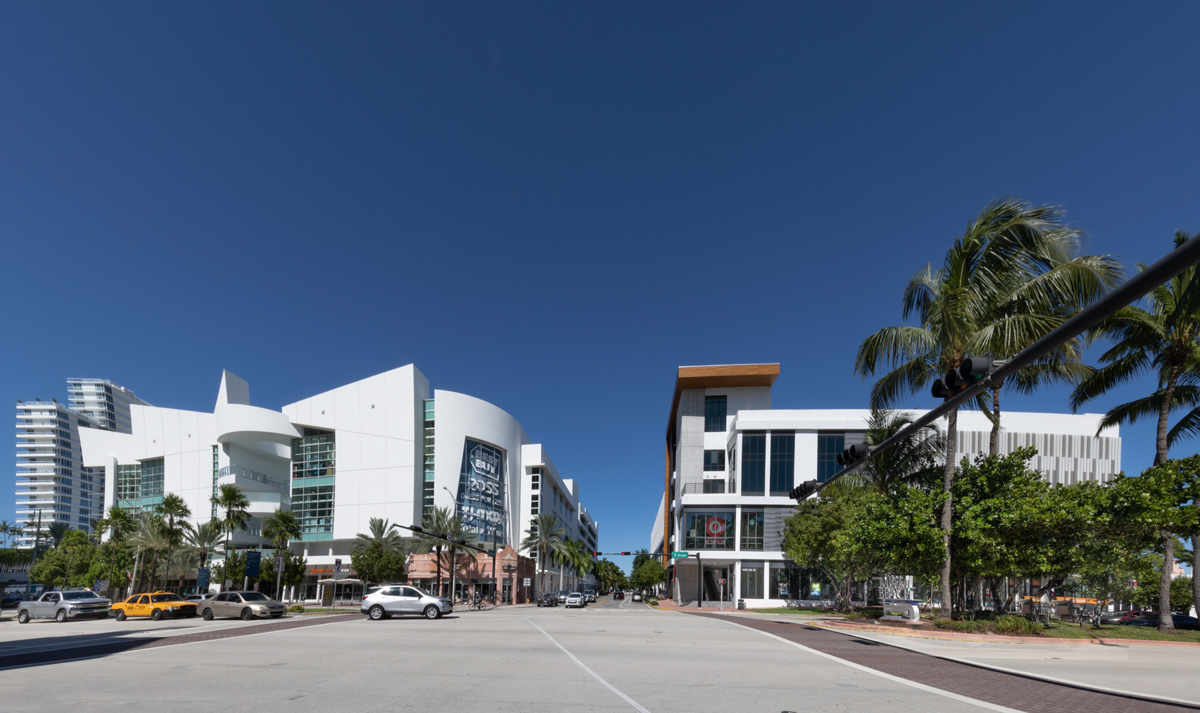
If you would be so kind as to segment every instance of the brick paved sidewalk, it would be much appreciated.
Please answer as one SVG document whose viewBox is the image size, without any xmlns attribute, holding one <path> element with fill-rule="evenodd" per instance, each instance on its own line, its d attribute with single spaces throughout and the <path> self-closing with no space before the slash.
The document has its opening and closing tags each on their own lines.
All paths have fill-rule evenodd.
<svg viewBox="0 0 1200 713">
<path fill-rule="evenodd" d="M 1067 713 L 1077 711 L 1100 713 L 1159 713 L 1200 710 L 1200 705 L 1154 699 L 1148 696 L 1096 690 L 1081 684 L 1048 681 L 1018 672 L 1004 672 L 962 661 L 924 654 L 875 641 L 857 638 L 814 624 L 752 616 L 723 614 L 706 610 L 702 613 L 683 608 L 686 613 L 727 621 L 776 636 L 822 653 L 901 678 L 971 698 L 1033 713 Z"/>
</svg>

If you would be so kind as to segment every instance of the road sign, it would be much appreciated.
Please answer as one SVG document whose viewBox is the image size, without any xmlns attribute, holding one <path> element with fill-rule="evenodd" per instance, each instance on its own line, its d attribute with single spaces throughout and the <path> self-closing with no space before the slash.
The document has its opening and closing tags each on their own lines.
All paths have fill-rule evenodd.
<svg viewBox="0 0 1200 713">
<path fill-rule="evenodd" d="M 285 560 L 285 556 L 281 554 L 276 554 L 273 561 L 275 572 L 282 572 L 286 565 Z"/>
<path fill-rule="evenodd" d="M 93 590 L 97 593 L 102 595 L 107 594 L 109 583 L 107 580 L 95 580 L 94 583 Z"/>
<path fill-rule="evenodd" d="M 523 586 L 527 586 L 525 587 L 531 586 L 531 578 L 526 577 L 525 579 L 524 577 L 524 582 Z"/>
<path fill-rule="evenodd" d="M 671 557 L 675 559 L 689 559 L 689 553 L 685 552 L 672 552 Z"/>
<path fill-rule="evenodd" d="M 246 551 L 246 564 L 245 573 L 247 577 L 259 577 L 261 566 L 261 551 L 255 550 Z"/>
</svg>

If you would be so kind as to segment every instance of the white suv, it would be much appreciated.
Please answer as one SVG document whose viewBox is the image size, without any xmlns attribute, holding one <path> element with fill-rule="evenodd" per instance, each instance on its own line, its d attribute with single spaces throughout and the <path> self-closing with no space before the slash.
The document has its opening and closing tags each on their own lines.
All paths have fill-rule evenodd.
<svg viewBox="0 0 1200 713">
<path fill-rule="evenodd" d="M 422 615 L 428 619 L 436 619 L 443 615 L 453 613 L 453 604 L 449 599 L 433 596 L 416 587 L 409 585 L 392 584 L 371 588 L 363 598 L 360 611 L 374 620 L 386 619 L 393 615 Z"/>
</svg>

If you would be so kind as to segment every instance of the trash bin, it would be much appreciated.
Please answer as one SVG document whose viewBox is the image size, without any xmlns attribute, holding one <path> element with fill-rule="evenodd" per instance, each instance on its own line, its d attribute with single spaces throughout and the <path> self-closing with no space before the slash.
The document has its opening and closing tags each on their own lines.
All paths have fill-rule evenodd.
<svg viewBox="0 0 1200 713">
<path fill-rule="evenodd" d="M 738 610 L 745 610 L 745 600 L 743 599 L 738 599 L 737 606 Z"/>
</svg>

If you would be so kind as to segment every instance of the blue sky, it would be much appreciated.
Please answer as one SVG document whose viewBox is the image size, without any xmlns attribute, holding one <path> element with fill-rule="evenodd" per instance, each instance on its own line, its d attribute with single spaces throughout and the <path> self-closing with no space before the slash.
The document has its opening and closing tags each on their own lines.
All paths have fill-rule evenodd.
<svg viewBox="0 0 1200 713">
<path fill-rule="evenodd" d="M 866 407 L 870 385 L 851 373 L 857 345 L 875 329 L 900 322 L 902 284 L 927 262 L 939 263 L 953 238 L 991 200 L 1009 196 L 1062 206 L 1090 237 L 1089 252 L 1149 263 L 1169 251 L 1174 230 L 1200 231 L 1200 89 L 1194 48 L 1200 7 L 1192 2 L 1125 3 L 480 3 L 213 3 L 200 5 L 119 3 L 6 3 L 0 10 L 0 235 L 4 261 L 0 394 L 15 399 L 65 397 L 66 376 L 97 376 L 125 384 L 156 405 L 209 411 L 224 368 L 250 381 L 253 402 L 271 408 L 404 364 L 416 363 L 436 387 L 478 396 L 512 413 L 581 489 L 608 552 L 646 546 L 662 486 L 663 439 L 677 365 L 779 361 L 774 405 L 786 408 Z M 1125 471 L 1138 472 L 1152 460 L 1152 427 L 1123 428 Z M 1004 402 L 1011 409 L 1066 411 L 1066 387 Z M 13 518 L 14 469 L 0 475 L 0 518 Z M 1099 412 L 1154 387 L 1148 379 L 1089 408 Z M 904 406 L 931 407 L 930 399 L 915 395 Z"/>
</svg>

